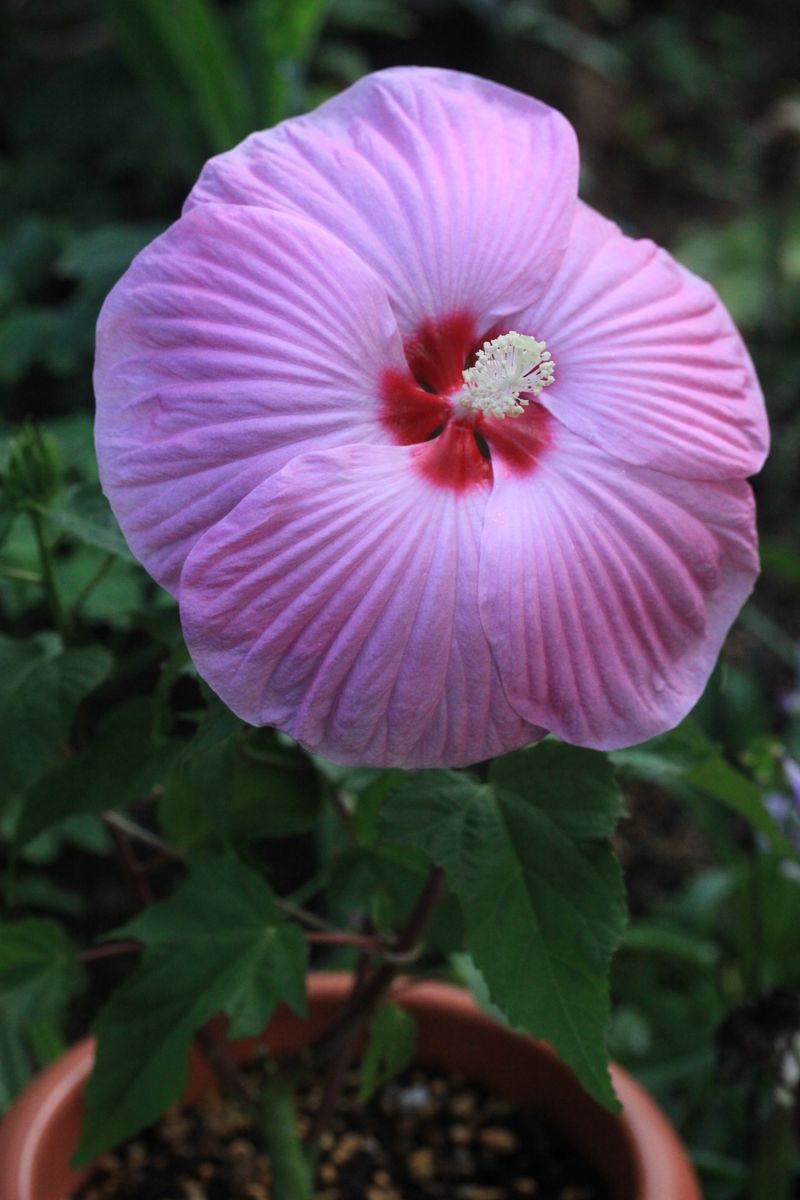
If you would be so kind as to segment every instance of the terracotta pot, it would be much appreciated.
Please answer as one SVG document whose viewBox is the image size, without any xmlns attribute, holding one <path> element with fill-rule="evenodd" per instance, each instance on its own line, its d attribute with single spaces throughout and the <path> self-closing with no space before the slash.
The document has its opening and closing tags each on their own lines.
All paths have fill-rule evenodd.
<svg viewBox="0 0 800 1200">
<path fill-rule="evenodd" d="M 617 1200 L 702 1200 L 692 1167 L 672 1127 L 647 1093 L 621 1068 L 613 1067 L 614 1083 L 625 1112 L 613 1117 L 585 1096 L 570 1073 L 546 1046 L 503 1029 L 480 1011 L 465 992 L 447 985 L 428 983 L 401 988 L 396 997 L 417 1019 L 419 1032 L 417 1059 L 485 1082 L 516 1103 L 537 1109 L 552 1117 L 588 1159 L 607 1176 Z M 73 1173 L 68 1162 L 76 1145 L 82 1114 L 82 1089 L 93 1063 L 93 1041 L 86 1038 L 40 1075 L 25 1092 L 0 1126 L 0 1200 L 67 1200 L 91 1169 Z M 312 974 L 309 987 L 309 1019 L 302 1022 L 281 1008 L 263 1038 L 277 1055 L 294 1051 L 324 1026 L 343 1001 L 351 982 L 346 974 Z M 193 1055 L 186 1098 L 189 1102 L 213 1086 L 213 1079 L 201 1055 Z M 260 1039 L 232 1044 L 231 1049 L 239 1060 L 251 1056 Z"/>
</svg>

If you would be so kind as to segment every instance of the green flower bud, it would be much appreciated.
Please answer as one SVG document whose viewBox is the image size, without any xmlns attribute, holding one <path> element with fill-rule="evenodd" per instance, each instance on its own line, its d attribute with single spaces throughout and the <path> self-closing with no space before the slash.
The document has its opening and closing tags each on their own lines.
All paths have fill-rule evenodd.
<svg viewBox="0 0 800 1200">
<path fill-rule="evenodd" d="M 40 427 L 32 424 L 26 424 L 17 436 L 11 439 L 7 461 L 2 481 L 6 501 L 15 507 L 22 508 L 47 505 L 56 495 L 60 487 L 60 465 L 58 448 L 54 439 Z"/>
</svg>

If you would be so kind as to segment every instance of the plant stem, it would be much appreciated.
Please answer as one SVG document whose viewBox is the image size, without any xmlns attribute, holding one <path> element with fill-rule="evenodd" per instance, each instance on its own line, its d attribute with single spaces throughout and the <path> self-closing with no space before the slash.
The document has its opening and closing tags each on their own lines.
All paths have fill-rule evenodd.
<svg viewBox="0 0 800 1200">
<path fill-rule="evenodd" d="M 0 578 L 8 579 L 12 581 L 40 585 L 44 582 L 43 578 L 40 574 L 22 569 L 10 567 L 0 566 Z"/>
<path fill-rule="evenodd" d="M 272 1195 L 275 1200 L 311 1200 L 313 1189 L 313 1167 L 311 1159 L 305 1152 L 298 1136 L 293 1081 L 278 1072 L 265 1086 L 262 1102 L 260 1124 L 272 1171 Z"/>
<path fill-rule="evenodd" d="M 325 1080 L 319 1106 L 315 1114 L 307 1140 L 307 1145 L 315 1150 L 322 1133 L 327 1127 L 334 1114 L 348 1070 L 358 1048 L 358 1041 L 364 1024 L 360 1021 L 343 1041 L 333 1060 Z M 359 958 L 355 974 L 355 987 L 362 985 L 367 977 L 370 967 L 369 956 L 363 951 Z M 371 920 L 367 919 L 364 923 L 365 932 L 374 929 Z"/>
<path fill-rule="evenodd" d="M 71 611 L 71 616 L 73 620 L 77 617 L 85 603 L 95 589 L 100 583 L 117 560 L 116 554 L 108 553 L 104 558 L 97 570 L 88 581 L 74 602 Z"/>
<path fill-rule="evenodd" d="M 103 820 L 110 832 L 115 829 L 130 839 L 137 840 L 156 849 L 172 860 L 183 861 L 184 855 L 158 835 L 138 824 L 126 816 L 114 810 L 107 810 L 103 815 Z"/>
<path fill-rule="evenodd" d="M 138 953 L 141 949 L 141 942 L 130 939 L 111 942 L 95 947 L 91 947 L 79 952 L 77 956 L 79 962 L 86 963 L 130 953 Z"/>
<path fill-rule="evenodd" d="M 256 1099 L 254 1091 L 223 1043 L 214 1035 L 213 1019 L 195 1033 L 195 1041 L 218 1080 L 222 1088 L 236 1095 L 252 1109 Z"/>
<path fill-rule="evenodd" d="M 751 1181 L 750 1200 L 790 1200 L 792 1172 L 791 1168 L 794 1144 L 792 1107 L 774 1103 L 762 1123 L 757 1135 L 757 1143 Z"/>
<path fill-rule="evenodd" d="M 757 995 L 764 986 L 763 974 L 764 916 L 761 870 L 762 857 L 755 846 L 749 856 L 749 877 L 748 898 L 750 911 L 751 929 L 749 952 L 745 959 L 751 977 L 750 988 L 753 994 Z"/>
<path fill-rule="evenodd" d="M 333 931 L 335 927 L 315 914 L 290 900 L 276 897 L 276 902 L 283 912 L 309 928 L 322 931 Z"/>
<path fill-rule="evenodd" d="M 0 547 L 2 547 L 11 531 L 17 514 L 13 512 L 4 517 L 0 517 Z"/>
<path fill-rule="evenodd" d="M 65 643 L 70 639 L 70 627 L 62 605 L 58 591 L 52 564 L 51 550 L 47 543 L 42 516 L 37 508 L 29 508 L 28 512 L 31 520 L 39 556 L 42 574 L 42 581 L 54 623 Z"/>
<path fill-rule="evenodd" d="M 753 604 L 749 602 L 742 611 L 739 618 L 742 624 L 769 649 L 779 658 L 793 669 L 797 667 L 797 647 L 793 640 L 771 616 Z"/>
<path fill-rule="evenodd" d="M 399 967 L 408 965 L 416 956 L 416 950 L 402 952 L 395 949 L 393 944 L 387 942 L 376 934 L 360 934 L 352 931 L 332 929 L 320 930 L 313 929 L 304 931 L 305 940 L 310 944 L 314 944 L 350 946 L 361 950 L 368 958 L 378 957 Z"/>
<path fill-rule="evenodd" d="M 346 1004 L 320 1034 L 311 1047 L 315 1054 L 327 1053 L 337 1047 L 353 1025 L 370 1016 L 374 1007 L 391 984 L 399 969 L 399 964 L 395 962 L 385 962 L 371 975 L 362 982 L 357 981 Z M 415 907 L 398 937 L 393 949 L 393 958 L 408 956 L 416 945 L 444 889 L 445 876 L 442 868 L 434 867 L 428 877 Z"/>
<path fill-rule="evenodd" d="M 445 890 L 445 873 L 443 867 L 435 866 L 430 871 L 416 905 L 398 938 L 395 947 L 395 954 L 407 954 L 415 948 L 437 905 Z"/>
<path fill-rule="evenodd" d="M 327 790 L 331 804 L 349 844 L 355 846 L 358 840 L 355 832 L 352 815 L 339 791 L 332 787 Z"/>
<path fill-rule="evenodd" d="M 360 1021 L 343 1040 L 334 1057 L 324 1082 L 322 1096 L 306 1141 L 306 1146 L 311 1154 L 315 1153 L 321 1136 L 328 1126 L 334 1114 L 340 1098 L 348 1070 L 356 1054 L 364 1022 Z"/>
<path fill-rule="evenodd" d="M 120 827 L 119 821 L 114 819 L 117 814 L 103 813 L 103 821 L 114 842 L 118 856 L 127 875 L 141 907 L 145 907 L 153 902 L 154 896 L 146 870 L 137 858 L 130 845 L 126 831 Z"/>
<path fill-rule="evenodd" d="M 304 934 L 306 941 L 312 944 L 351 946 L 362 950 L 372 955 L 383 955 L 388 949 L 377 937 L 368 935 L 335 930 L 330 931 L 308 930 Z"/>
<path fill-rule="evenodd" d="M 333 1055 L 331 1068 L 325 1084 L 321 1106 L 309 1138 L 309 1145 L 315 1145 L 335 1109 L 347 1069 L 357 1048 L 360 1035 L 378 1003 L 391 985 L 402 964 L 414 950 L 444 890 L 445 878 L 443 869 L 439 866 L 432 868 L 413 910 L 395 942 L 391 961 L 386 959 L 370 974 L 363 959 L 352 990 L 342 1009 L 322 1031 L 308 1049 L 316 1059 Z M 294 1067 L 298 1059 L 294 1057 L 281 1065 Z"/>
<path fill-rule="evenodd" d="M 147 863 L 138 862 L 138 869 L 146 875 L 151 868 L 167 861 L 185 862 L 185 855 L 158 835 L 139 825 L 123 814 L 110 810 L 103 814 L 103 820 L 113 837 L 115 830 L 129 839 L 139 841 L 159 852 Z M 308 941 L 329 941 L 335 944 L 349 944 L 366 947 L 359 939 L 360 935 L 339 930 L 315 914 L 284 898 L 275 896 L 275 904 L 288 916 L 318 933 L 307 935 Z M 394 959 L 397 952 L 381 943 L 375 947 L 377 953 L 389 952 Z M 322 933 L 333 935 L 323 938 Z"/>
</svg>

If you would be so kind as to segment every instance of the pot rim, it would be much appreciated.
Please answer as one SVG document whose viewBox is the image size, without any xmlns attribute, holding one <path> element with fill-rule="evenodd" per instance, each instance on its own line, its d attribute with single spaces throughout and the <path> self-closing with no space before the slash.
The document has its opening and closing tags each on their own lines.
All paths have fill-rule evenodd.
<svg viewBox="0 0 800 1200">
<path fill-rule="evenodd" d="M 39 1074 L 19 1097 L 0 1125 L 0 1200 L 69 1200 L 62 1187 L 43 1184 L 42 1156 L 52 1157 L 53 1148 L 73 1139 L 82 1113 L 81 1093 L 94 1062 L 94 1039 L 87 1036 Z M 624 1068 L 611 1063 L 611 1077 L 623 1111 L 613 1117 L 599 1109 L 598 1116 L 608 1126 L 627 1160 L 620 1168 L 628 1183 L 624 1200 L 702 1200 L 696 1176 L 684 1148 L 670 1122 L 647 1092 Z M 466 990 L 443 982 L 398 980 L 393 988 L 393 998 L 416 1013 L 463 1027 L 471 1040 L 486 1034 L 499 1043 L 508 1038 L 516 1053 L 548 1064 L 561 1086 L 575 1092 L 576 1108 L 582 1108 L 585 1128 L 587 1107 L 593 1105 L 579 1088 L 570 1071 L 546 1044 L 504 1028 L 478 1006 Z M 349 972 L 312 972 L 308 978 L 309 1005 L 336 1007 L 345 998 L 352 978 Z M 282 1008 L 270 1024 L 271 1031 L 277 1023 L 290 1039 L 301 1045 L 304 1023 Z M 73 1174 L 66 1185 L 73 1191 L 91 1172 L 91 1165 Z M 230 1044 L 243 1056 L 263 1038 Z M 196 1091 L 207 1085 L 208 1074 L 200 1068 L 205 1082 Z"/>
</svg>

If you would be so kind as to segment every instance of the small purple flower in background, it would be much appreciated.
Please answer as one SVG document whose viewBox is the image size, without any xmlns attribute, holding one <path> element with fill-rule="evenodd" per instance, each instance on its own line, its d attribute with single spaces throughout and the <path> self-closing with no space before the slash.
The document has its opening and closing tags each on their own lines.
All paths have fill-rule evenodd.
<svg viewBox="0 0 800 1200">
<path fill-rule="evenodd" d="M 790 844 L 800 853 L 800 765 L 793 759 L 787 756 L 782 759 L 782 764 L 788 792 L 768 792 L 765 797 L 765 805 L 774 822 Z M 786 872 L 793 878 L 800 880 L 800 865 L 787 861 L 784 865 Z"/>
<path fill-rule="evenodd" d="M 198 670 L 236 713 L 253 724 L 273 724 L 333 760 L 365 764 L 460 765 L 506 752 L 552 731 L 569 742 L 605 749 L 637 743 L 676 724 L 695 703 L 758 569 L 752 497 L 745 479 L 763 464 L 768 437 L 762 397 L 746 349 L 715 293 L 650 242 L 633 240 L 576 198 L 578 154 L 572 129 L 558 113 L 528 97 L 468 75 L 429 69 L 393 69 L 367 77 L 314 112 L 258 134 L 207 164 L 178 222 L 140 255 L 106 302 L 99 324 L 96 374 L 98 451 L 104 488 L 135 554 L 178 599 L 186 640 Z"/>
<path fill-rule="evenodd" d="M 793 687 L 780 695 L 780 706 L 783 714 L 791 720 L 800 718 L 800 644 L 794 646 L 795 670 L 795 677 Z"/>
</svg>

